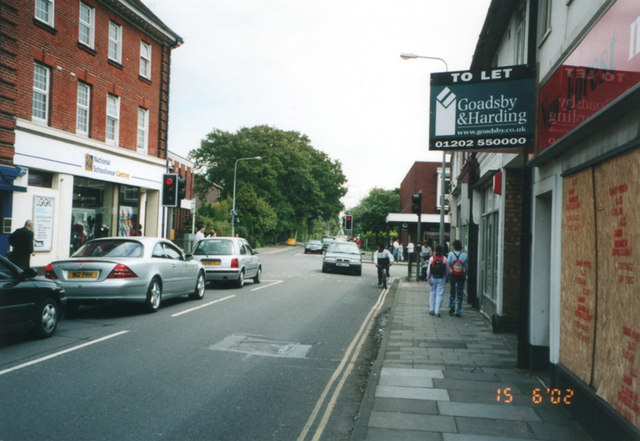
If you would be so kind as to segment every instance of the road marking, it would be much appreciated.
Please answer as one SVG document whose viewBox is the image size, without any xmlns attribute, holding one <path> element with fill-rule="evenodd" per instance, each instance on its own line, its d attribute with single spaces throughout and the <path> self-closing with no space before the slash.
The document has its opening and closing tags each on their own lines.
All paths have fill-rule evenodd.
<svg viewBox="0 0 640 441">
<path fill-rule="evenodd" d="M 172 314 L 171 317 L 177 317 L 183 315 L 211 305 L 236 297 L 236 295 L 232 295 L 204 304 L 176 313 Z"/>
<path fill-rule="evenodd" d="M 112 334 L 66 349 L 43 357 L 0 371 L 0 376 L 23 368 L 37 364 L 42 362 L 76 350 L 84 348 L 97 343 L 102 342 L 107 340 L 124 334 L 130 332 L 127 330 L 125 330 Z"/>
<path fill-rule="evenodd" d="M 262 281 L 264 282 L 272 282 L 265 285 L 262 285 L 258 287 L 251 289 L 251 291 L 255 291 L 282 283 L 284 281 L 282 280 L 278 280 L 270 281 L 272 280 Z"/>
<path fill-rule="evenodd" d="M 312 441 L 319 441 L 327 425 L 341 391 L 346 381 L 354 367 L 359 354 L 373 324 L 373 318 L 383 305 L 389 289 L 385 288 L 381 292 L 376 303 L 370 310 L 357 333 L 347 349 L 343 358 L 330 379 L 317 402 L 297 441 L 304 441 L 318 416 L 332 387 L 336 380 L 340 379 L 331 397 L 328 402 L 324 413 L 313 436 Z"/>
</svg>

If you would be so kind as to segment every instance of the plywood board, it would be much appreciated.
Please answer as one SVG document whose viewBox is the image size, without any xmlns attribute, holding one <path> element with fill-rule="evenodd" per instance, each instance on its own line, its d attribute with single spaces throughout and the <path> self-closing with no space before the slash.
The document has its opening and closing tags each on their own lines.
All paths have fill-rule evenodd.
<svg viewBox="0 0 640 441">
<path fill-rule="evenodd" d="M 640 149 L 635 149 L 594 168 L 596 194 L 597 250 L 597 288 L 598 296 L 594 385 L 598 394 L 621 414 L 640 429 L 640 279 L 637 275 L 640 265 L 640 204 L 637 200 L 640 196 Z"/>
<path fill-rule="evenodd" d="M 562 263 L 560 362 L 586 383 L 591 384 L 595 327 L 596 295 L 596 243 L 594 199 L 592 170 L 588 169 L 563 179 Z"/>
</svg>

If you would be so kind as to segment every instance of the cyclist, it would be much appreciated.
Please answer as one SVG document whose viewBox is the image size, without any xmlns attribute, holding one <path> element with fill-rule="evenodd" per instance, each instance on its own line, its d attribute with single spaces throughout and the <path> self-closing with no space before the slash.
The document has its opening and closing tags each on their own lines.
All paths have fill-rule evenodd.
<svg viewBox="0 0 640 441">
<path fill-rule="evenodd" d="M 378 244 L 377 249 L 373 254 L 373 261 L 377 268 L 378 278 L 378 286 L 383 286 L 384 288 L 388 288 L 386 282 L 390 265 L 392 265 L 393 257 L 389 250 L 385 249 L 382 244 Z"/>
</svg>

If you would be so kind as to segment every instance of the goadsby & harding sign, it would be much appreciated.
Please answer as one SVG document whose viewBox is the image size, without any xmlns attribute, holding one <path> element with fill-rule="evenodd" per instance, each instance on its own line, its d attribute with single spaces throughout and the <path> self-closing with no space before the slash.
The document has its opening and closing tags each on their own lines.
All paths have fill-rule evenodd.
<svg viewBox="0 0 640 441">
<path fill-rule="evenodd" d="M 527 147 L 533 145 L 535 126 L 535 70 L 521 65 L 474 71 L 468 71 L 433 73 L 431 77 L 430 98 L 430 150 L 490 150 Z"/>
</svg>

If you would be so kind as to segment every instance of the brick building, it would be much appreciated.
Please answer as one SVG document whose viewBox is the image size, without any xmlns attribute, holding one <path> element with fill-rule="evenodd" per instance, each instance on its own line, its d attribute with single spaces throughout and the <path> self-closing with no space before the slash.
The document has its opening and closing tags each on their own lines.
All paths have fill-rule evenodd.
<svg viewBox="0 0 640 441">
<path fill-rule="evenodd" d="M 387 222 L 399 228 L 400 239 L 405 245 L 410 241 L 414 243 L 429 240 L 433 242 L 438 242 L 439 238 L 441 182 L 441 172 L 442 166 L 441 162 L 424 162 L 416 161 L 405 176 L 400 186 L 400 213 L 390 213 L 387 218 Z M 412 196 L 422 190 L 421 238 L 417 238 L 417 215 L 412 212 Z M 445 241 L 449 225 L 448 206 L 445 201 Z M 448 164 L 445 173 L 445 184 L 449 181 Z"/>
<path fill-rule="evenodd" d="M 40 266 L 53 259 L 65 257 L 88 239 L 108 235 L 126 235 L 139 226 L 146 235 L 160 235 L 162 225 L 161 186 L 167 163 L 168 142 L 167 135 L 171 51 L 182 43 L 182 39 L 138 0 L 7 0 L 0 3 L 1 44 L 0 85 L 0 208 L 4 226 L 0 240 L 0 254 L 7 251 L 6 233 L 24 224 L 25 219 L 34 219 L 37 256 L 31 260 L 34 266 Z"/>
</svg>

